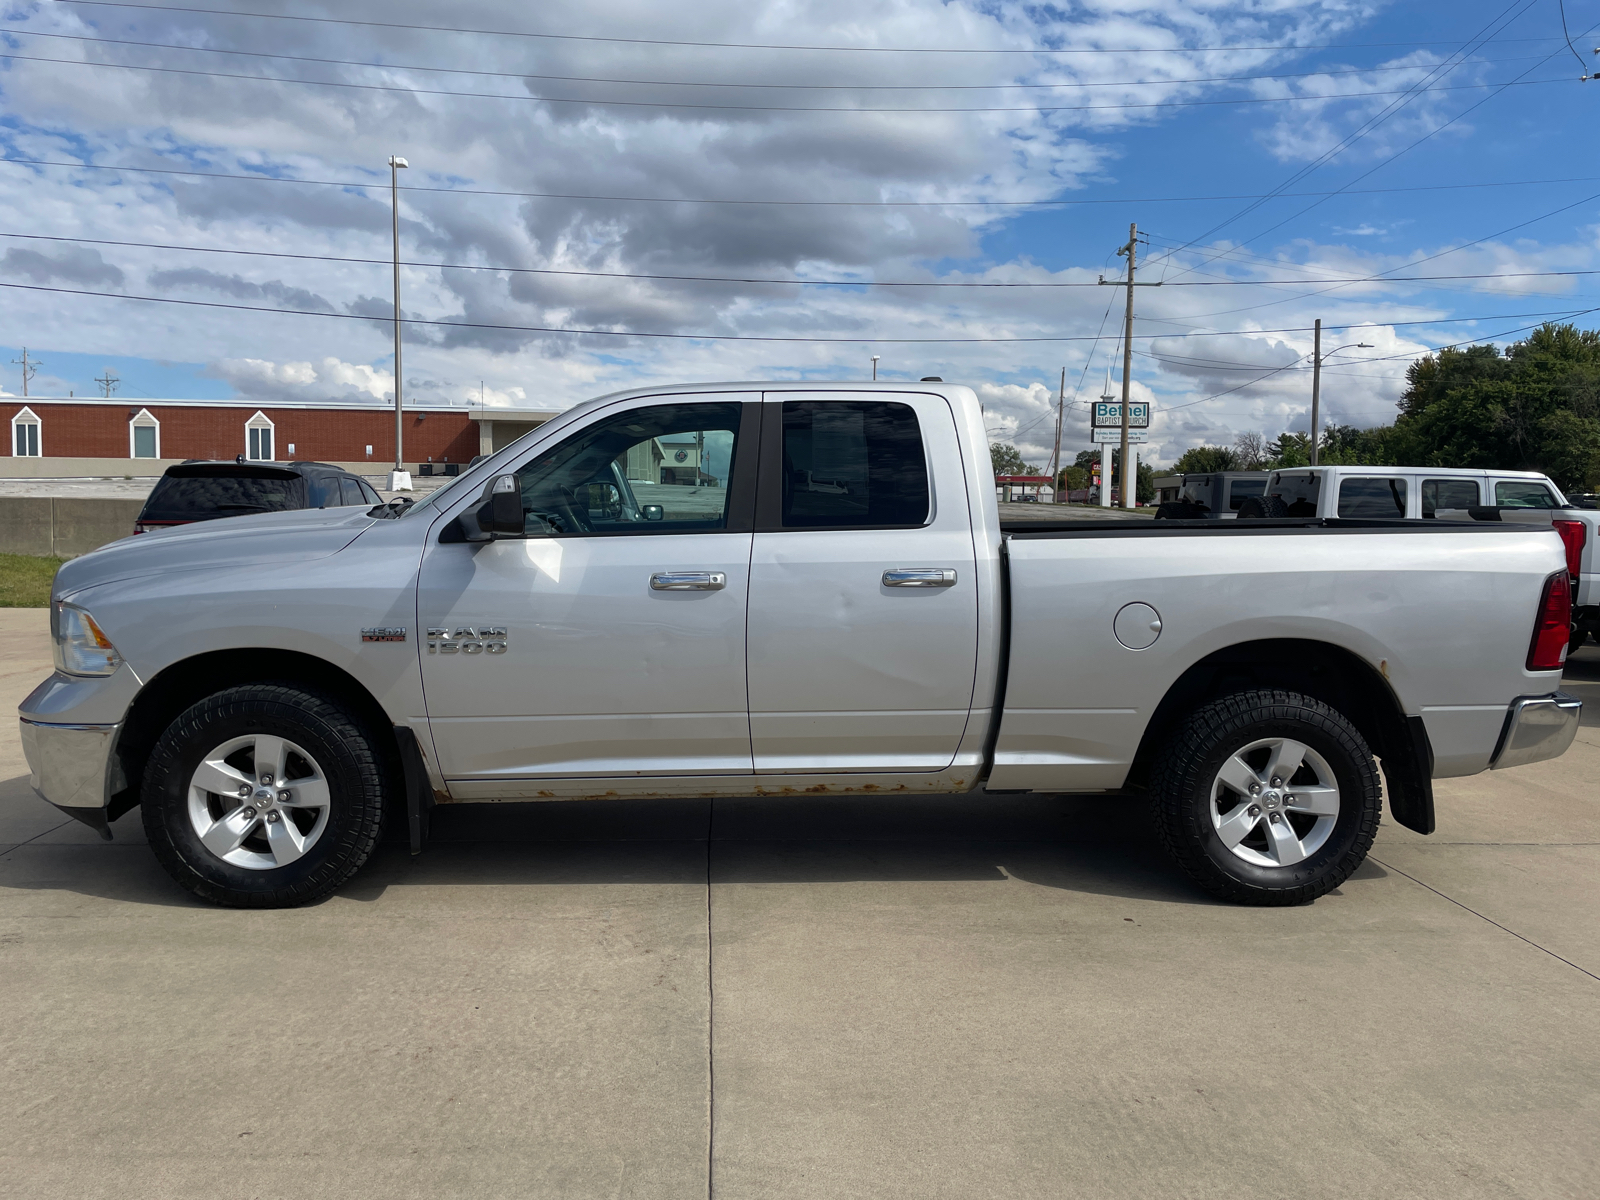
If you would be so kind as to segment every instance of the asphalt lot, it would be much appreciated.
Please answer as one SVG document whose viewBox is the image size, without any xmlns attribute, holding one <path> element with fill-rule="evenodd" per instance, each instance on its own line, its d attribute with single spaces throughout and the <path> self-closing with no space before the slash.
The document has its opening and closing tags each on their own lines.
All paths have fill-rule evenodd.
<svg viewBox="0 0 1600 1200">
<path fill-rule="evenodd" d="M 1190 890 L 1161 857 L 1136 806 L 1097 798 L 1005 797 L 897 803 L 773 800 L 439 810 L 434 845 L 418 860 L 392 845 L 342 893 L 312 909 L 246 913 L 206 908 L 177 891 L 143 846 L 136 812 L 104 843 L 31 796 L 14 728 L 0 730 L 0 1197 L 1592 1197 L 1600 1142 L 1600 704 L 1563 760 L 1439 784 L 1440 831 L 1430 839 L 1386 824 L 1371 861 L 1339 891 L 1303 909 L 1252 910 L 1214 903 Z M 14 705 L 50 668 L 44 611 L 0 609 L 0 692 Z M 1581 650 L 1569 672 L 1573 689 L 1600 703 L 1600 651 Z"/>
</svg>

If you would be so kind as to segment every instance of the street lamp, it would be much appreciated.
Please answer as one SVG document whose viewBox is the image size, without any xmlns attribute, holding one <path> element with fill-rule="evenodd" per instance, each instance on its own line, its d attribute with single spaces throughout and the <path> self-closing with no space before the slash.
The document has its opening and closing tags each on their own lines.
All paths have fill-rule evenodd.
<svg viewBox="0 0 1600 1200">
<path fill-rule="evenodd" d="M 1319 465 L 1320 374 L 1322 363 L 1325 358 L 1349 348 L 1374 348 L 1369 343 L 1354 343 L 1341 346 L 1325 355 L 1321 349 L 1321 318 L 1314 322 L 1314 348 L 1312 356 L 1314 360 L 1310 439 L 1310 466 Z"/>
<path fill-rule="evenodd" d="M 872 369 L 872 380 L 876 382 L 877 374 L 877 367 L 880 357 L 879 355 L 871 355 Z"/>
<path fill-rule="evenodd" d="M 393 306 L 395 428 L 395 463 L 388 482 L 388 491 L 412 491 L 410 475 L 403 467 L 402 364 L 402 328 L 400 298 L 400 276 L 397 171 L 409 167 L 408 161 L 402 157 L 390 156 L 393 251 Z"/>
</svg>

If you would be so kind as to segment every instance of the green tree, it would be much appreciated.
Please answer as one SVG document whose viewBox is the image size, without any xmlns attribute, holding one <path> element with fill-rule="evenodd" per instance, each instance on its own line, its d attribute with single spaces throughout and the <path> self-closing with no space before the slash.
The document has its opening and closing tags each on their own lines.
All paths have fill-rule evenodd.
<svg viewBox="0 0 1600 1200">
<path fill-rule="evenodd" d="M 1262 463 L 1262 469 L 1268 469 L 1307 466 L 1310 462 L 1310 439 L 1308 434 L 1285 432 L 1267 445 L 1265 457 Z"/>
<path fill-rule="evenodd" d="M 1041 473 L 1039 468 L 1025 462 L 1015 447 L 1007 443 L 996 442 L 990 445 L 992 467 L 995 475 L 1037 475 Z"/>
<path fill-rule="evenodd" d="M 1238 459 L 1231 448 L 1217 446 L 1197 446 L 1186 450 L 1173 466 L 1172 473 L 1206 473 L 1237 470 Z"/>
<path fill-rule="evenodd" d="M 1600 475 L 1600 333 L 1566 324 L 1547 324 L 1502 351 L 1492 345 L 1452 347 L 1422 357 L 1410 366 L 1390 447 L 1396 456 L 1415 465 L 1544 470 L 1565 490 L 1590 490 Z"/>
</svg>

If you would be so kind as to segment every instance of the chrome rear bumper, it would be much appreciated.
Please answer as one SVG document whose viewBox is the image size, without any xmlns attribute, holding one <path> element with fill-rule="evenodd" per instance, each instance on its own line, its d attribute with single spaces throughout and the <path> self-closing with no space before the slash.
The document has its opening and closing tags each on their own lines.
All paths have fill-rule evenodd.
<svg viewBox="0 0 1600 1200">
<path fill-rule="evenodd" d="M 31 772 L 30 784 L 41 798 L 110 837 L 105 812 L 112 796 L 122 786 L 120 764 L 112 754 L 121 724 L 54 724 L 20 720 L 22 747 Z"/>
<path fill-rule="evenodd" d="M 1512 703 L 1490 764 L 1491 769 L 1519 766 L 1560 756 L 1569 748 L 1579 727 L 1582 703 L 1578 698 L 1559 692 L 1545 696 L 1522 697 Z"/>
</svg>

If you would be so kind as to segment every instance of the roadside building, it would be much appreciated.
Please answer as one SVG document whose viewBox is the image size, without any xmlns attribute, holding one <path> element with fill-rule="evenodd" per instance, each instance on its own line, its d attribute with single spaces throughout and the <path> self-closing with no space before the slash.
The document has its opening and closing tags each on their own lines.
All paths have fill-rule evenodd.
<svg viewBox="0 0 1600 1200">
<path fill-rule="evenodd" d="M 996 475 L 995 480 L 997 496 L 1001 502 L 1028 500 L 1044 503 L 1054 503 L 1054 491 L 1052 478 L 1047 475 L 1034 476 L 1016 475 Z"/>
<path fill-rule="evenodd" d="M 0 476 L 21 477 L 112 474 L 157 475 L 169 464 L 187 459 L 221 459 L 325 461 L 378 472 L 394 462 L 395 410 L 381 406 L 298 403 L 255 404 L 247 401 L 20 398 L 0 398 L 0 420 L 9 430 L 5 454 L 0 457 Z M 403 410 L 404 460 L 408 466 L 464 464 L 476 456 L 498 450 L 555 415 L 555 411 L 478 407 L 418 407 Z"/>
</svg>

